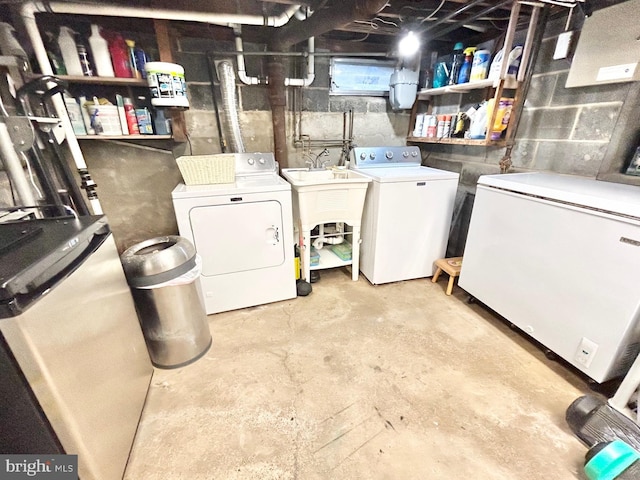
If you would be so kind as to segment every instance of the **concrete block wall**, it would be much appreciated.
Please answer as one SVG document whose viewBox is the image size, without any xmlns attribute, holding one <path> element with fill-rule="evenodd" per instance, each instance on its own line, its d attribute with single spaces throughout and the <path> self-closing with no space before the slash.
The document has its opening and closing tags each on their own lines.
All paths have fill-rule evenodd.
<svg viewBox="0 0 640 480">
<path fill-rule="evenodd" d="M 190 107 L 184 114 L 189 141 L 182 143 L 152 141 L 132 143 L 115 141 L 83 141 L 81 146 L 90 171 L 98 186 L 98 192 L 102 207 L 110 222 L 120 252 L 134 244 L 155 236 L 178 234 L 171 198 L 171 191 L 182 179 L 174 159 L 181 155 L 221 153 L 221 149 L 218 121 L 214 106 L 214 88 L 218 89 L 217 77 L 211 71 L 209 61 L 210 52 L 235 50 L 233 43 L 201 38 L 189 38 L 178 39 L 174 62 L 185 67 Z M 335 97 L 329 95 L 329 57 L 316 57 L 316 78 L 312 86 L 300 89 L 294 102 L 294 88 L 288 88 L 287 134 L 289 150 L 289 165 L 294 166 L 305 166 L 304 150 L 294 145 L 294 135 L 300 132 L 294 122 L 294 105 L 302 111 L 299 130 L 313 140 L 342 139 L 344 111 L 354 110 L 354 141 L 359 145 L 404 145 L 408 127 L 409 111 L 394 112 L 389 110 L 387 97 Z M 267 86 L 248 86 L 236 81 L 238 113 L 244 143 L 247 151 L 273 151 L 273 134 Z M 259 57 L 245 56 L 247 73 L 252 76 L 265 74 Z M 339 148 L 332 148 L 330 162 L 335 163 L 339 157 Z M 245 50 L 258 50 L 265 46 L 246 43 Z M 235 55 L 216 57 L 213 61 L 227 59 L 235 64 Z M 321 147 L 314 147 L 310 153 L 320 153 Z"/>
<path fill-rule="evenodd" d="M 564 30 L 565 18 L 548 23 L 534 69 L 531 85 L 526 98 L 511 157 L 513 164 L 512 171 L 547 171 L 596 178 L 613 171 L 621 171 L 626 160 L 622 157 L 616 162 L 607 161 L 608 152 L 617 148 L 612 143 L 621 130 L 629 130 L 629 121 L 622 113 L 637 106 L 636 84 L 632 82 L 572 88 L 565 87 L 570 65 L 570 60 L 553 60 L 553 54 L 558 36 Z M 473 193 L 478 177 L 483 174 L 499 173 L 498 163 L 505 153 L 505 148 L 420 144 L 424 164 L 460 172 L 462 187 Z M 579 32 L 581 25 L 580 15 L 575 14 L 570 28 Z M 464 105 L 465 100 L 456 99 L 447 101 L 454 106 L 450 110 L 457 111 L 459 102 Z"/>
<path fill-rule="evenodd" d="M 639 132 L 638 121 L 640 106 L 638 82 L 632 82 L 572 88 L 564 88 L 570 67 L 570 59 L 554 60 L 553 55 L 558 35 L 564 31 L 566 17 L 547 23 L 534 68 L 531 85 L 526 98 L 511 157 L 513 164 L 510 172 L 545 171 L 640 185 L 640 179 L 621 174 L 638 142 Z M 455 217 L 447 256 L 462 256 L 477 180 L 482 175 L 500 173 L 499 163 L 505 154 L 505 148 L 420 144 L 424 165 L 460 173 L 460 184 L 456 202 L 456 212 L 460 213 Z M 442 113 L 457 112 L 468 100 L 456 95 L 440 98 Z M 581 14 L 574 14 L 570 28 L 578 33 L 582 25 Z"/>
<path fill-rule="evenodd" d="M 404 145 L 408 129 L 409 111 L 392 112 L 386 97 L 339 96 L 329 96 L 329 57 L 322 56 L 315 59 L 315 80 L 309 87 L 301 88 L 296 92 L 290 87 L 287 93 L 287 131 L 289 166 L 304 166 L 307 150 L 296 141 L 301 135 L 316 142 L 324 140 L 331 142 L 342 139 L 344 112 L 354 111 L 354 142 L 359 145 Z M 210 61 L 230 60 L 237 67 L 234 55 L 212 57 L 210 52 L 232 51 L 236 47 L 230 42 L 193 38 L 181 38 L 178 42 L 178 50 L 175 61 L 185 67 L 186 77 L 191 107 L 185 114 L 193 154 L 216 153 L 221 151 L 213 100 L 212 79 L 215 89 L 219 88 L 216 76 L 212 77 L 209 65 Z M 244 144 L 247 151 L 273 151 L 273 134 L 267 85 L 245 85 L 236 80 L 238 114 Z M 257 56 L 245 56 L 246 69 L 248 76 L 264 76 L 266 71 L 262 58 Z M 287 75 L 296 76 L 294 72 L 300 69 L 301 58 L 285 60 Z M 330 163 L 336 163 L 340 154 L 340 148 L 330 148 Z M 244 51 L 260 51 L 263 45 L 244 43 Z M 189 152 L 189 144 L 176 147 L 176 152 Z M 323 148 L 316 144 L 310 153 L 319 153 Z M 300 112 L 300 118 L 296 118 L 295 111 Z"/>
</svg>

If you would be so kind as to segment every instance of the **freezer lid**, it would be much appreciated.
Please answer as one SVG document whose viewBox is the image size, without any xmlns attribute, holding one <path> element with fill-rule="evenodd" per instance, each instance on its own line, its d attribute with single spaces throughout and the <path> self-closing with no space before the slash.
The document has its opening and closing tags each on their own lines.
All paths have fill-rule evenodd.
<svg viewBox="0 0 640 480">
<path fill-rule="evenodd" d="M 110 231 L 105 215 L 91 215 L 75 218 L 71 217 L 62 219 L 38 219 L 0 224 L 0 318 L 18 315 L 54 287 L 60 280 L 74 271 L 108 236 Z"/>
<path fill-rule="evenodd" d="M 631 185 L 606 182 L 577 176 L 536 172 L 495 175 L 487 175 L 479 177 L 478 184 L 511 191 L 518 193 L 581 206 L 636 218 L 640 219 L 640 187 Z"/>
<path fill-rule="evenodd" d="M 377 168 L 357 169 L 357 173 L 370 177 L 375 181 L 380 182 L 402 182 L 425 181 L 452 180 L 458 180 L 459 174 L 454 172 L 446 171 L 424 166 L 413 166 L 409 167 L 385 167 Z"/>
</svg>

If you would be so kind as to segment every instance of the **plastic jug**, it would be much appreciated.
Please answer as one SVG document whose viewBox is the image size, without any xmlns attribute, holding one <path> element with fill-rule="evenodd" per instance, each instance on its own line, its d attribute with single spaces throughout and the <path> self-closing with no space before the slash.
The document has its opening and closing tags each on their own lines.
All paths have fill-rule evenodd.
<svg viewBox="0 0 640 480">
<path fill-rule="evenodd" d="M 108 35 L 107 39 L 110 53 L 112 59 L 113 67 L 116 77 L 123 78 L 132 78 L 133 76 L 130 60 L 128 47 L 127 47 L 123 38 L 120 34 L 114 33 Z"/>
<path fill-rule="evenodd" d="M 76 42 L 74 36 L 75 32 L 70 28 L 65 26 L 60 26 L 60 33 L 58 39 L 58 44 L 66 70 L 68 75 L 79 76 L 83 76 L 82 66 L 78 54 Z"/>
<path fill-rule="evenodd" d="M 115 75 L 112 64 L 107 41 L 100 35 L 100 27 L 95 24 L 91 24 L 91 35 L 88 39 L 97 75 L 103 77 L 114 77 Z"/>
<path fill-rule="evenodd" d="M 482 49 L 475 52 L 473 58 L 471 71 L 470 76 L 470 82 L 479 81 L 486 79 L 488 74 L 489 69 L 489 65 L 491 54 L 489 50 Z"/>
</svg>

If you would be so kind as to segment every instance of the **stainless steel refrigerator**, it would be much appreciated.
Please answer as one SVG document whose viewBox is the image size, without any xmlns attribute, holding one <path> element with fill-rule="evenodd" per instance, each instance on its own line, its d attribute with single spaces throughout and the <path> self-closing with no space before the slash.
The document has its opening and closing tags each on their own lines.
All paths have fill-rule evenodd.
<svg viewBox="0 0 640 480">
<path fill-rule="evenodd" d="M 40 219 L 0 224 L 0 397 L 4 398 L 0 416 L 0 453 L 77 453 L 80 479 L 122 479 L 142 410 L 153 371 L 130 293 L 106 219 L 102 216 L 83 216 L 78 218 Z"/>
</svg>

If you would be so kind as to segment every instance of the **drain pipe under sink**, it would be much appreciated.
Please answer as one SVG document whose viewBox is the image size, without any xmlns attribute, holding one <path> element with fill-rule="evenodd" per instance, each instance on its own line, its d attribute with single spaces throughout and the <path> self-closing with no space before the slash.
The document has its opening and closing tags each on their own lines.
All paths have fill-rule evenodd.
<svg viewBox="0 0 640 480">
<path fill-rule="evenodd" d="M 326 235 L 332 235 L 330 236 L 325 236 L 325 224 L 319 224 L 319 236 L 314 241 L 312 245 L 318 250 L 322 249 L 325 244 L 335 245 L 340 244 L 344 242 L 344 223 L 338 221 L 335 225 L 335 232 L 327 232 Z"/>
</svg>

